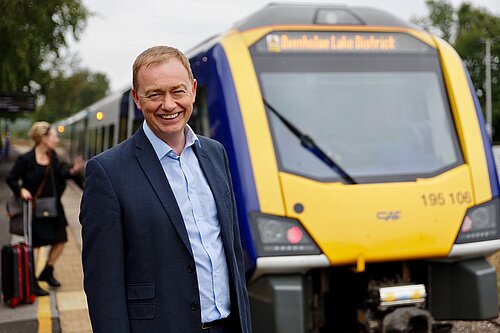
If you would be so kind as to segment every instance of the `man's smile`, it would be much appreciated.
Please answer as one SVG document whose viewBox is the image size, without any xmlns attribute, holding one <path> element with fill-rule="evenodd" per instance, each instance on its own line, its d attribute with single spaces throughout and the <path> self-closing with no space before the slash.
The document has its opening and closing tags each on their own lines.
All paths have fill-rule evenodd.
<svg viewBox="0 0 500 333">
<path fill-rule="evenodd" d="M 173 119 L 177 118 L 180 114 L 180 112 L 176 112 L 178 113 L 166 114 L 159 115 L 160 118 L 167 120 Z"/>
</svg>

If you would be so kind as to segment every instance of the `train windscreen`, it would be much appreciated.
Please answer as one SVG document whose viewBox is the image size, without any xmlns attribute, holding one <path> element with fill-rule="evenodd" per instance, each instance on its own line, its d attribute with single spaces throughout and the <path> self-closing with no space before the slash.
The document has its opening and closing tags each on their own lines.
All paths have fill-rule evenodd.
<svg viewBox="0 0 500 333">
<path fill-rule="evenodd" d="M 270 107 L 267 112 L 280 170 L 323 181 L 334 181 L 340 178 L 338 172 L 301 142 L 300 136 L 289 125 L 293 125 L 301 135 L 306 135 L 313 140 L 319 149 L 358 182 L 410 181 L 436 175 L 463 163 L 460 149 L 440 66 L 438 53 L 435 49 L 409 35 L 401 33 L 309 32 L 275 32 L 259 41 L 250 49 L 264 100 Z"/>
</svg>

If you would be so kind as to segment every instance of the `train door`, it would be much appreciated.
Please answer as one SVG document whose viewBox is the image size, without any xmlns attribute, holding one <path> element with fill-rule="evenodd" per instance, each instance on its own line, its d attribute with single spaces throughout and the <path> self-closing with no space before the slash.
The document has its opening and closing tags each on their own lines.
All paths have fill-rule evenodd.
<svg viewBox="0 0 500 333">
<path fill-rule="evenodd" d="M 118 123 L 119 128 L 118 133 L 118 142 L 124 141 L 128 136 L 128 126 L 129 110 L 130 94 L 130 90 L 125 92 L 122 96 L 120 103 L 120 109 Z"/>
</svg>

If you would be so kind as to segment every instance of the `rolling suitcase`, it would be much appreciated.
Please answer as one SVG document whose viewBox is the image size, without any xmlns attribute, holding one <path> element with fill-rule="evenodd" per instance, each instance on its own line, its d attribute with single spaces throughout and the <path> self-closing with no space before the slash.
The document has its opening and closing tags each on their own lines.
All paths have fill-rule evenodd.
<svg viewBox="0 0 500 333">
<path fill-rule="evenodd" d="M 35 292 L 34 267 L 31 243 L 31 232 L 32 208 L 31 201 L 23 203 L 23 224 L 24 242 L 12 245 L 5 245 L 2 249 L 1 255 L 2 263 L 1 267 L 2 271 L 2 289 L 4 301 L 12 308 L 16 307 L 20 303 L 32 303 L 36 300 Z"/>
</svg>

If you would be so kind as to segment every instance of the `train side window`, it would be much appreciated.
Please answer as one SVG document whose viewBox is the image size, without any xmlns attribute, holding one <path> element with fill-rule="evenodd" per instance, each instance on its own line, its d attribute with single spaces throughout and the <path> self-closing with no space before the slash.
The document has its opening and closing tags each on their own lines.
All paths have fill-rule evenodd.
<svg viewBox="0 0 500 333">
<path fill-rule="evenodd" d="M 91 158 L 90 151 L 90 134 L 91 136 L 90 130 L 86 132 L 81 132 L 84 133 L 84 139 L 85 143 L 83 145 L 83 150 L 85 159 L 87 159 L 87 160 Z"/>
<path fill-rule="evenodd" d="M 88 142 L 89 158 L 95 156 L 95 143 L 96 139 L 95 132 L 96 134 L 96 129 L 93 129 L 89 131 Z"/>
<path fill-rule="evenodd" d="M 109 147 L 107 146 L 108 140 L 109 130 L 109 126 L 103 126 L 102 131 L 102 151 L 104 151 Z"/>
<path fill-rule="evenodd" d="M 198 85 L 196 100 L 193 106 L 193 112 L 190 119 L 189 124 L 196 134 L 198 134 L 209 137 L 211 136 L 210 128 L 210 124 L 208 112 L 208 106 L 206 92 L 206 88 Z"/>
<path fill-rule="evenodd" d="M 106 127 L 104 126 L 102 127 L 101 128 L 100 133 L 99 152 L 101 152 L 105 150 L 105 142 Z"/>
<path fill-rule="evenodd" d="M 111 148 L 113 146 L 114 142 L 114 134 L 115 126 L 116 125 L 112 124 L 109 126 L 108 137 L 108 141 L 107 148 Z"/>
<path fill-rule="evenodd" d="M 77 138 L 76 137 L 78 133 L 75 132 L 75 125 L 74 124 L 67 126 L 67 127 L 69 131 L 69 155 L 71 159 L 76 155 L 75 143 Z"/>
<path fill-rule="evenodd" d="M 70 156 L 74 157 L 78 155 L 82 151 L 79 149 L 81 145 L 80 135 L 81 137 L 81 130 L 80 132 L 77 128 L 76 130 L 76 126 L 73 126 L 72 133 L 72 139 L 71 143 L 72 155 Z"/>
<path fill-rule="evenodd" d="M 84 131 L 83 131 L 80 129 L 78 129 L 77 133 L 77 141 L 78 139 L 77 146 L 77 154 L 81 154 L 83 157 L 87 157 L 85 155 L 85 138 Z"/>
<path fill-rule="evenodd" d="M 134 134 L 142 124 L 143 123 L 143 119 L 134 119 L 134 120 L 132 124 L 132 130 L 131 134 Z"/>
<path fill-rule="evenodd" d="M 130 96 L 130 91 L 126 91 L 122 96 L 120 104 L 119 124 L 118 135 L 118 142 L 124 141 L 127 138 L 128 122 L 129 104 L 132 99 Z"/>
<path fill-rule="evenodd" d="M 96 155 L 100 153 L 101 142 L 100 141 L 101 136 L 100 133 L 102 132 L 102 128 L 97 128 L 95 132 L 95 138 L 94 140 L 95 144 L 94 155 Z"/>
</svg>

